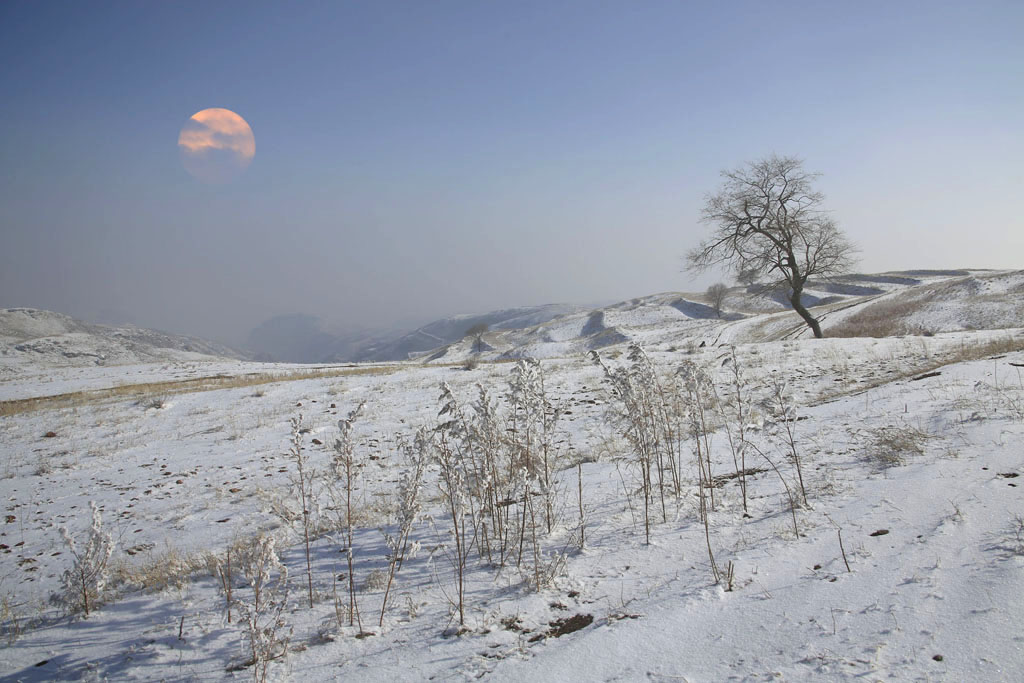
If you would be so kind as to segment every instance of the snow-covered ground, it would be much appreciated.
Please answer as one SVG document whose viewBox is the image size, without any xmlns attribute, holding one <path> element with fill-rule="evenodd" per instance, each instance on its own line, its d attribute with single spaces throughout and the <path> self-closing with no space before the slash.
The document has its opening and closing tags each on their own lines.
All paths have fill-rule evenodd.
<svg viewBox="0 0 1024 683">
<path fill-rule="evenodd" d="M 493 330 L 483 336 L 489 350 L 477 355 L 472 338 L 449 344 L 429 356 L 440 362 L 461 362 L 472 356 L 489 359 L 524 357 L 553 358 L 572 356 L 632 340 L 648 345 L 685 347 L 698 344 L 749 343 L 810 336 L 810 330 L 789 307 L 785 292 L 754 286 L 729 288 L 719 316 L 702 294 L 664 293 L 633 299 L 590 311 L 571 313 L 533 327 L 509 330 Z M 808 282 L 803 303 L 812 307 L 828 336 L 887 336 L 901 334 L 933 334 L 952 331 L 1012 328 L 1024 325 L 1024 271 L 907 271 L 870 275 L 850 275 L 828 282 Z"/>
<path fill-rule="evenodd" d="M 45 379 L 52 368 L 92 368 L 135 364 L 207 362 L 215 358 L 246 358 L 250 357 L 224 345 L 202 339 L 131 326 L 114 327 L 87 323 L 59 313 L 29 308 L 0 309 L 0 382 L 28 379 L 27 375 L 35 376 L 35 382 Z"/>
<path fill-rule="evenodd" d="M 713 474 L 720 479 L 708 534 L 718 567 L 733 566 L 732 589 L 713 580 L 692 472 L 681 495 L 657 510 L 646 545 L 630 448 L 609 419 L 610 397 L 600 369 L 577 353 L 543 361 L 548 395 L 565 408 L 554 444 L 561 460 L 552 532 L 539 537 L 541 557 L 554 579 L 539 591 L 530 587 L 532 565 L 495 567 L 472 552 L 467 567 L 465 630 L 457 634 L 450 535 L 432 468 L 425 491 L 429 500 L 412 534 L 421 551 L 403 564 L 379 627 L 383 588 L 375 573 L 387 568 L 383 529 L 394 534 L 394 496 L 416 427 L 436 425 L 442 381 L 468 406 L 482 384 L 496 399 L 506 394 L 513 364 L 484 362 L 472 371 L 430 363 L 336 369 L 330 376 L 295 379 L 286 366 L 226 361 L 48 369 L 49 384 L 30 374 L 0 383 L 1 400 L 83 392 L 74 402 L 12 407 L 0 419 L 0 482 L 5 522 L 0 528 L 0 594 L 4 605 L 0 680 L 244 680 L 253 676 L 236 610 L 229 624 L 218 584 L 205 568 L 204 553 L 222 553 L 232 542 L 264 532 L 280 539 L 292 586 L 285 618 L 291 633 L 288 656 L 269 665 L 272 677 L 318 680 L 728 680 L 1022 680 L 1024 672 L 1024 378 L 1024 329 L 1012 328 L 881 339 L 783 339 L 734 347 L 755 406 L 767 401 L 772 376 L 786 381 L 808 502 L 791 512 L 787 492 L 799 489 L 783 426 L 765 407 L 752 440 L 778 467 L 786 486 L 764 460 L 750 461 L 747 517 L 723 428 L 711 434 Z M 275 514 L 295 473 L 287 458 L 291 418 L 303 415 L 303 444 L 316 467 L 326 468 L 341 418 L 363 400 L 367 411 L 355 424 L 356 455 L 361 462 L 353 561 L 365 637 L 337 617 L 336 603 L 347 606 L 345 544 L 337 532 L 321 536 L 312 545 L 315 606 L 309 609 L 301 538 Z M 93 500 L 117 543 L 110 600 L 87 618 L 65 615 L 49 602 L 71 560 L 57 527 L 83 538 Z M 647 309 L 629 329 L 664 373 L 690 360 L 712 373 L 724 396 L 731 370 L 724 339 L 746 337 L 761 316 L 720 323 L 703 348 Z M 274 375 L 282 381 L 177 392 L 172 383 L 209 377 Z M 142 383 L 166 388 L 143 397 L 89 391 Z M 624 345 L 601 349 L 613 366 L 626 362 Z M 585 512 L 585 545 L 578 548 L 579 483 Z M 628 305 L 599 323 L 627 326 Z"/>
</svg>

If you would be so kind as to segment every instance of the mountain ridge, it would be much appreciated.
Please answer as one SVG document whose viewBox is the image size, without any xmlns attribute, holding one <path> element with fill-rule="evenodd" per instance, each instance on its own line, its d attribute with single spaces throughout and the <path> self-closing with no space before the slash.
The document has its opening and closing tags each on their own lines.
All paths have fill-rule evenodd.
<svg viewBox="0 0 1024 683">
<path fill-rule="evenodd" d="M 669 346 L 705 343 L 764 341 L 805 335 L 810 332 L 789 308 L 785 291 L 755 285 L 729 288 L 718 312 L 704 293 L 662 292 L 596 307 L 568 304 L 516 307 L 444 317 L 407 331 L 331 333 L 321 327 L 317 317 L 301 314 L 278 315 L 257 327 L 267 334 L 247 351 L 195 337 L 132 326 L 110 326 L 84 322 L 63 314 L 29 308 L 0 308 L 0 372 L 8 376 L 24 365 L 49 366 L 119 365 L 148 362 L 226 359 L 324 363 L 418 361 L 425 362 L 464 362 L 470 359 L 501 360 L 529 356 L 547 358 L 580 354 L 632 341 Z M 808 283 L 804 297 L 829 336 L 890 336 L 902 334 L 932 334 L 963 329 L 995 329 L 1024 326 L 1024 270 L 908 270 L 869 274 L 855 274 Z"/>
</svg>

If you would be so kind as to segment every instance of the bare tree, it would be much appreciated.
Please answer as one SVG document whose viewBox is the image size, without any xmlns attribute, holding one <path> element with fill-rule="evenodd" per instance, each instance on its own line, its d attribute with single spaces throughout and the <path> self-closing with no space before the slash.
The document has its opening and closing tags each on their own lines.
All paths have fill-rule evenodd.
<svg viewBox="0 0 1024 683">
<path fill-rule="evenodd" d="M 717 283 L 712 285 L 707 289 L 706 293 L 709 303 L 715 312 L 718 318 L 721 318 L 723 305 L 725 297 L 728 291 L 728 287 L 722 283 Z"/>
<path fill-rule="evenodd" d="M 686 255 L 690 272 L 701 272 L 718 264 L 737 275 L 748 271 L 769 277 L 773 283 L 787 287 L 791 305 L 819 339 L 823 336 L 817 319 L 808 312 L 801 300 L 807 279 L 814 276 L 827 277 L 846 272 L 855 261 L 856 248 L 845 237 L 831 218 L 820 207 L 824 196 L 813 189 L 813 182 L 819 175 L 803 170 L 803 162 L 797 158 L 772 155 L 734 170 L 721 172 L 725 181 L 716 194 L 707 196 L 701 221 L 714 227 L 712 236 Z"/>
<path fill-rule="evenodd" d="M 736 281 L 745 287 L 750 287 L 755 284 L 756 284 L 761 274 L 756 269 L 750 268 L 745 268 L 736 273 Z"/>
<path fill-rule="evenodd" d="M 473 353 L 479 353 L 484 350 L 483 336 L 489 329 L 489 325 L 481 322 L 474 325 L 465 332 L 464 336 L 474 336 Z"/>
</svg>

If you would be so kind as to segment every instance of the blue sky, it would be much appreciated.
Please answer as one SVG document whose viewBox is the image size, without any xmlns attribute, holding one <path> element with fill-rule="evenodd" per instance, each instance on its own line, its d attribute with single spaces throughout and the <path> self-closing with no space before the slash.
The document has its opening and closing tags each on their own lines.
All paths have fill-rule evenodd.
<svg viewBox="0 0 1024 683">
<path fill-rule="evenodd" d="M 710 282 L 682 273 L 680 256 L 707 231 L 698 221 L 703 196 L 717 187 L 719 171 L 773 153 L 798 155 L 819 172 L 828 209 L 861 251 L 861 270 L 958 267 L 1024 268 L 1024 221 L 1016 207 L 1024 187 L 1024 3 L 742 3 L 648 2 L 173 3 L 7 2 L 0 12 L 0 306 L 36 306 L 88 317 L 125 317 L 144 325 L 235 341 L 270 315 L 300 310 L 340 325 L 383 325 L 515 305 L 612 301 L 661 291 L 702 289 Z M 183 171 L 176 146 L 178 132 L 192 114 L 208 107 L 229 108 L 244 117 L 255 131 L 256 156 L 246 172 L 229 185 L 206 186 Z"/>
</svg>

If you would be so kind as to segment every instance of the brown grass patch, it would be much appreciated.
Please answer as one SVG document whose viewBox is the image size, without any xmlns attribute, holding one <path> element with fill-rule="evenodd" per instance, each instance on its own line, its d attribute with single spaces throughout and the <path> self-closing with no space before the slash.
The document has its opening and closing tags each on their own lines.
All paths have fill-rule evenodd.
<svg viewBox="0 0 1024 683">
<path fill-rule="evenodd" d="M 908 324 L 906 320 L 923 306 L 936 298 L 936 292 L 932 290 L 905 292 L 900 296 L 869 303 L 837 325 L 827 327 L 826 336 L 843 338 L 856 337 L 864 337 L 881 338 L 893 336 L 919 335 L 930 336 L 934 331 Z"/>
<path fill-rule="evenodd" d="M 103 389 L 85 390 L 41 397 L 0 401 L 0 417 L 50 408 L 72 407 L 115 399 L 139 399 L 155 395 L 163 397 L 177 394 L 192 393 L 304 380 L 353 376 L 390 374 L 408 366 L 391 365 L 316 368 L 286 373 L 273 373 L 269 372 L 228 375 L 221 374 L 198 378 L 122 385 Z"/>
<path fill-rule="evenodd" d="M 196 575 L 210 572 L 212 555 L 207 552 L 185 552 L 169 545 L 160 552 L 149 552 L 139 560 L 120 560 L 113 565 L 111 573 L 114 585 L 150 592 L 158 592 L 169 589 L 184 589 Z"/>
<path fill-rule="evenodd" d="M 881 468 L 886 468 L 904 464 L 908 457 L 923 455 L 925 451 L 925 443 L 932 437 L 922 430 L 907 424 L 881 426 L 872 433 L 864 450 L 864 454 L 869 461 Z"/>
</svg>

